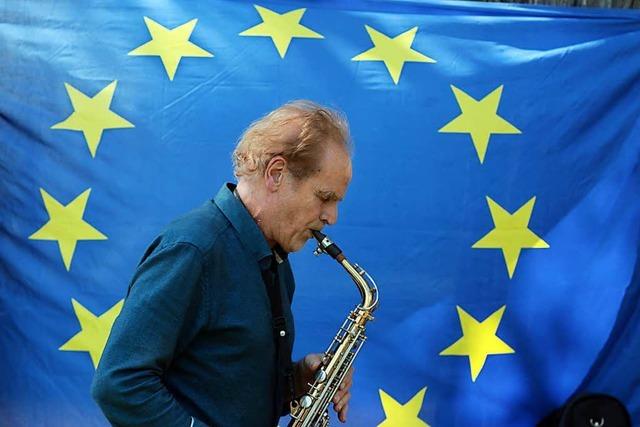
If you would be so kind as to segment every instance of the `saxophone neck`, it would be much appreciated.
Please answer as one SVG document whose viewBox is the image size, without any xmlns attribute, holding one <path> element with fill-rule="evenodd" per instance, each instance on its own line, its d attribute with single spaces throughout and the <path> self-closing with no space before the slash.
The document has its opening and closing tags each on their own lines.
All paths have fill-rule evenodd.
<svg viewBox="0 0 640 427">
<path fill-rule="evenodd" d="M 377 308 L 378 302 L 378 291 L 376 283 L 370 275 L 361 267 L 357 264 L 351 264 L 345 257 L 340 263 L 350 276 L 360 292 L 362 300 L 361 307 L 371 313 Z"/>
<path fill-rule="evenodd" d="M 340 248 L 328 237 L 319 231 L 313 230 L 312 233 L 318 242 L 318 247 L 314 250 L 314 254 L 318 255 L 326 253 L 342 265 L 356 285 L 360 293 L 362 300 L 361 307 L 371 313 L 377 308 L 378 302 L 378 291 L 376 283 L 370 275 L 362 268 L 356 264 L 351 264 L 345 256 Z"/>
</svg>

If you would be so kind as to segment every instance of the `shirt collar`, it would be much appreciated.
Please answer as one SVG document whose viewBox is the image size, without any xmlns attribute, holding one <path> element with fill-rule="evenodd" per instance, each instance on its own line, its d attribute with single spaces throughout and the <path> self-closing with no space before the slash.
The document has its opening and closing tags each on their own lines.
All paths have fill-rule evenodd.
<svg viewBox="0 0 640 427">
<path fill-rule="evenodd" d="M 242 243 L 248 251 L 250 251 L 257 262 L 262 266 L 266 262 L 267 267 L 270 264 L 273 253 L 260 229 L 241 201 L 232 194 L 237 184 L 229 183 L 225 183 L 214 198 L 214 202 L 226 217 L 237 232 Z"/>
</svg>

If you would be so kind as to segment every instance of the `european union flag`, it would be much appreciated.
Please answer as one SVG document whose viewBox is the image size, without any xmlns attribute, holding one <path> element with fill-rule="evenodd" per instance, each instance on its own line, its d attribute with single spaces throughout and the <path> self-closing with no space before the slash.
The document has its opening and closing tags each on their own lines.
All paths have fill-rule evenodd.
<svg viewBox="0 0 640 427">
<path fill-rule="evenodd" d="M 210 199 L 223 181 L 233 179 L 229 152 L 247 124 L 288 100 L 306 98 L 343 110 L 348 116 L 355 142 L 354 178 L 337 224 L 329 233 L 351 259 L 369 270 L 380 286 L 380 306 L 358 359 L 348 424 L 355 426 L 531 426 L 577 391 L 612 393 L 626 404 L 637 424 L 640 420 L 640 120 L 640 13 L 631 11 L 548 8 L 463 2 L 279 1 L 141 2 L 102 1 L 87 5 L 70 1 L 6 1 L 0 8 L 0 142 L 0 425 L 104 425 L 108 423 L 88 394 L 92 378 L 135 266 L 149 243 L 168 221 Z M 349 280 L 330 259 L 313 260 L 310 248 L 291 257 L 298 284 L 294 305 L 297 335 L 294 357 L 324 350 L 359 296 Z"/>
</svg>

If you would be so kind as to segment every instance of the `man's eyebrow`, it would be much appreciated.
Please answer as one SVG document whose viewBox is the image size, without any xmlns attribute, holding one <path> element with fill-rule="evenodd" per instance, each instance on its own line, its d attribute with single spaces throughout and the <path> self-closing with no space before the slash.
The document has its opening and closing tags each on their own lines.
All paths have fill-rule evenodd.
<svg viewBox="0 0 640 427">
<path fill-rule="evenodd" d="M 328 190 L 316 190 L 315 194 L 322 199 L 327 200 L 338 201 L 342 201 L 343 199 L 337 195 L 334 191 Z"/>
</svg>

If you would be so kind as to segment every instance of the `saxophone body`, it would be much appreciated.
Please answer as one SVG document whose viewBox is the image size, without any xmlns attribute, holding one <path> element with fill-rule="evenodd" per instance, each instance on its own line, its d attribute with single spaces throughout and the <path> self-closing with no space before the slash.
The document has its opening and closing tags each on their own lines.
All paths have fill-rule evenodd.
<svg viewBox="0 0 640 427">
<path fill-rule="evenodd" d="M 291 419 L 288 427 L 324 427 L 329 425 L 329 417 L 328 408 L 339 387 L 353 363 L 366 339 L 365 330 L 366 323 L 373 320 L 372 312 L 378 307 L 378 290 L 374 281 L 365 270 L 356 264 L 351 264 L 345 257 L 342 252 L 327 236 L 320 232 L 312 231 L 319 244 L 313 254 L 319 255 L 324 253 L 329 255 L 342 265 L 355 284 L 361 294 L 361 302 L 349 314 L 325 352 L 320 366 L 316 372 L 313 383 L 308 383 L 309 389 L 306 394 L 292 401 L 290 405 Z"/>
</svg>

